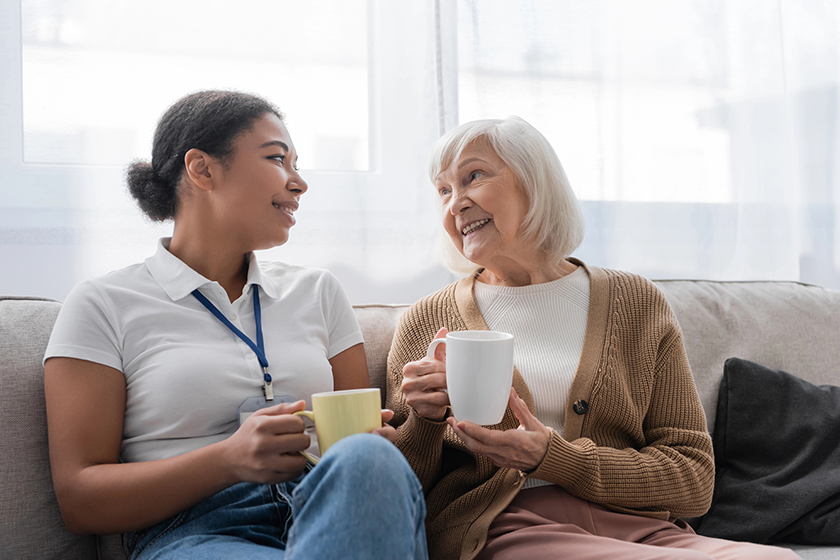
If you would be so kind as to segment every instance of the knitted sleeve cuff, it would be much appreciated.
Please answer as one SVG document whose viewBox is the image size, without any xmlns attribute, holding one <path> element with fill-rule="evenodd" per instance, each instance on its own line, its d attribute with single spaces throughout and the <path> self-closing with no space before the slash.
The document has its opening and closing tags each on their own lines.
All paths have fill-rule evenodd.
<svg viewBox="0 0 840 560">
<path fill-rule="evenodd" d="M 547 452 L 540 463 L 534 471 L 527 475 L 531 478 L 535 478 L 556 484 L 570 491 L 578 484 L 585 473 L 593 469 L 596 459 L 594 442 L 587 439 L 580 439 L 573 443 L 568 442 L 552 428 Z"/>
</svg>

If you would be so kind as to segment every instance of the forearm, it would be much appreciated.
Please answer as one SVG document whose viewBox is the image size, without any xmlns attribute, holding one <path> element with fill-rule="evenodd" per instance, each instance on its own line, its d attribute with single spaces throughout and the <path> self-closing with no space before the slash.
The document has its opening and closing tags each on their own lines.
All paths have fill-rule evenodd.
<svg viewBox="0 0 840 560">
<path fill-rule="evenodd" d="M 708 434 L 680 431 L 672 434 L 670 443 L 665 437 L 653 445 L 637 450 L 631 448 L 617 449 L 598 445 L 586 437 L 569 443 L 553 431 L 547 454 L 538 467 L 530 476 L 558 484 L 575 495 L 592 502 L 613 505 L 631 509 L 668 511 L 673 518 L 701 515 L 708 509 L 712 496 L 714 476 L 714 464 Z"/>
<path fill-rule="evenodd" d="M 127 532 L 152 526 L 192 506 L 237 482 L 232 470 L 226 463 L 223 441 L 173 458 L 146 462 L 89 465 L 78 469 L 68 469 L 69 475 L 55 480 L 56 492 L 65 523 L 71 532 L 79 534 L 106 534 Z"/>
<path fill-rule="evenodd" d="M 386 407 L 395 412 L 391 422 L 397 429 L 397 439 L 396 444 L 414 471 L 425 491 L 429 491 L 439 475 L 444 433 L 447 427 L 445 420 L 438 422 L 423 418 L 407 403 L 401 387 L 404 359 L 392 350 L 388 365 Z"/>
<path fill-rule="evenodd" d="M 436 422 L 421 418 L 416 412 L 412 412 L 404 423 L 397 430 L 397 440 L 396 444 L 414 471 L 425 492 L 430 491 L 440 476 L 444 436 L 447 426 L 446 421 Z"/>
</svg>

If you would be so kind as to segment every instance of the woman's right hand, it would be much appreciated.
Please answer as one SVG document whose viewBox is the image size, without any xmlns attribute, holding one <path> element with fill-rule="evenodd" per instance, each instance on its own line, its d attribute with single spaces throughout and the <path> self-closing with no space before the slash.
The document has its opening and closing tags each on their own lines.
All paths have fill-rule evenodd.
<svg viewBox="0 0 840 560">
<path fill-rule="evenodd" d="M 403 369 L 403 380 L 401 386 L 407 403 L 422 417 L 435 421 L 442 421 L 450 404 L 446 384 L 445 344 L 438 344 L 433 358 L 424 357 L 420 360 L 406 363 Z M 448 332 L 447 328 L 440 328 L 434 339 L 445 337 Z"/>
<path fill-rule="evenodd" d="M 301 474 L 305 466 L 306 460 L 300 453 L 308 448 L 311 443 L 310 437 L 304 432 L 305 425 L 302 419 L 292 413 L 305 409 L 305 401 L 298 401 L 294 403 L 283 403 L 257 411 L 248 418 L 231 437 L 224 441 L 227 451 L 226 455 L 232 466 L 234 475 L 237 481 L 265 484 L 274 484 L 295 479 Z"/>
</svg>

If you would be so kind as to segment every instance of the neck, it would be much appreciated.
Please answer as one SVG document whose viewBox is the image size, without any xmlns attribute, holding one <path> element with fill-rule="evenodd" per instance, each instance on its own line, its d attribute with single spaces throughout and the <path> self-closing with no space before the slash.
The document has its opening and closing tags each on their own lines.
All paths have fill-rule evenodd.
<svg viewBox="0 0 840 560">
<path fill-rule="evenodd" d="M 230 301 L 234 301 L 240 297 L 247 282 L 249 254 L 221 242 L 217 243 L 213 240 L 199 235 L 184 235 L 176 226 L 172 239 L 168 248 L 171 253 L 194 270 L 209 280 L 219 283 L 226 292 Z"/>
<path fill-rule="evenodd" d="M 492 285 L 509 286 L 518 287 L 549 282 L 559 279 L 575 271 L 579 267 L 568 261 L 564 260 L 557 264 L 551 265 L 544 263 L 523 264 L 510 261 L 487 265 L 482 273 L 478 278 L 479 281 Z"/>
</svg>

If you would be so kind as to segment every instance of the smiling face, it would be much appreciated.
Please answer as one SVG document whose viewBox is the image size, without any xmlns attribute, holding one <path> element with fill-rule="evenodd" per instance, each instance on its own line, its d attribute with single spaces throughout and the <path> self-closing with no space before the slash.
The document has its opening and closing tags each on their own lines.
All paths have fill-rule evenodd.
<svg viewBox="0 0 840 560">
<path fill-rule="evenodd" d="M 228 231 L 247 251 L 272 248 L 288 241 L 290 228 L 296 223 L 294 213 L 298 208 L 299 198 L 309 188 L 297 170 L 297 152 L 285 126 L 275 114 L 267 113 L 234 140 L 234 151 L 222 167 L 217 189 L 217 209 L 219 218 L 229 225 Z"/>
<path fill-rule="evenodd" d="M 522 235 L 522 224 L 528 211 L 527 198 L 514 173 L 496 153 L 487 140 L 479 138 L 468 145 L 456 160 L 437 175 L 435 182 L 442 204 L 443 226 L 457 249 L 469 260 L 492 271 L 508 269 L 532 257 L 536 250 Z"/>
</svg>

